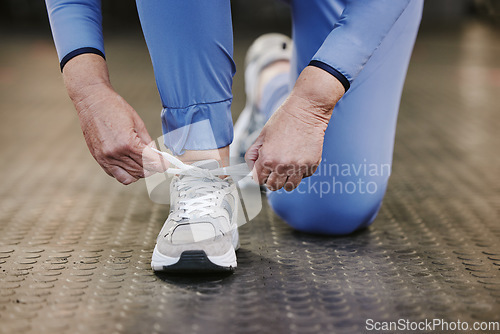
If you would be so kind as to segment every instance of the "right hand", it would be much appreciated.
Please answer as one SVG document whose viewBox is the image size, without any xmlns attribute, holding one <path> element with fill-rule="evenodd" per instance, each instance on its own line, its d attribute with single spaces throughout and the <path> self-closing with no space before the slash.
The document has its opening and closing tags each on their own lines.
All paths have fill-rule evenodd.
<svg viewBox="0 0 500 334">
<path fill-rule="evenodd" d="M 106 173 L 115 178 L 120 182 L 127 185 L 156 172 L 164 172 L 168 166 L 168 162 L 150 148 L 154 145 L 142 120 L 133 108 L 119 95 L 114 91 L 110 83 L 106 62 L 102 57 L 92 54 L 82 54 L 70 60 L 64 67 L 63 74 L 66 87 L 78 113 L 82 130 L 90 152 Z"/>
<path fill-rule="evenodd" d="M 161 157 L 147 146 L 153 142 L 142 120 L 136 112 L 125 100 L 109 87 L 102 87 L 98 92 L 91 95 L 76 105 L 81 127 L 88 147 L 92 155 L 108 175 L 113 177 L 123 184 L 127 185 L 149 175 L 153 172 L 163 172 L 162 161 Z"/>
</svg>

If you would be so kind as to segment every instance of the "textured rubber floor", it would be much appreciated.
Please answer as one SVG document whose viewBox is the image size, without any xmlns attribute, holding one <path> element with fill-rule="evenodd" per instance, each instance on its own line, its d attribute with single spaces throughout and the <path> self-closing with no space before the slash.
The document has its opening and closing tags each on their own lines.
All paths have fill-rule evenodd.
<svg viewBox="0 0 500 334">
<path fill-rule="evenodd" d="M 230 276 L 188 276 L 156 275 L 149 266 L 155 241 L 169 208 L 149 202 L 143 181 L 126 188 L 104 174 L 87 152 L 74 111 L 64 92 L 51 40 L 19 36 L 3 38 L 0 75 L 0 333 L 80 333 L 84 334 L 139 333 L 363 333 L 367 319 L 382 321 L 441 319 L 448 321 L 500 321 L 500 185 L 499 180 L 500 115 L 498 111 L 500 54 L 498 33 L 484 25 L 470 24 L 451 31 L 422 32 L 415 51 L 402 102 L 392 178 L 381 212 L 373 226 L 351 236 L 334 238 L 296 233 L 271 212 L 266 204 L 257 219 L 241 228 L 237 270 Z M 144 117 L 153 137 L 160 135 L 158 99 L 147 52 L 140 37 L 112 38 L 107 39 L 107 54 L 115 87 Z M 237 35 L 236 58 L 239 66 L 250 40 Z M 242 77 L 236 76 L 236 88 L 240 98 Z M 236 99 L 235 110 L 241 110 L 243 100 Z"/>
</svg>

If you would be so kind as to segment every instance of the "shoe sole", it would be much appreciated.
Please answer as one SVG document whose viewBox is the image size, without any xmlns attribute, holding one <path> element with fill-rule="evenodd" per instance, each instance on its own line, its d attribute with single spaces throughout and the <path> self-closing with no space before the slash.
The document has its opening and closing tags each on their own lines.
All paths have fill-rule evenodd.
<svg viewBox="0 0 500 334">
<path fill-rule="evenodd" d="M 198 273 L 202 272 L 206 273 L 215 272 L 232 272 L 237 266 L 235 250 L 232 246 L 226 254 L 219 256 L 209 256 L 202 250 L 193 250 L 185 251 L 177 258 L 167 256 L 160 253 L 155 246 L 152 258 L 151 266 L 154 271 L 182 273 Z"/>
</svg>

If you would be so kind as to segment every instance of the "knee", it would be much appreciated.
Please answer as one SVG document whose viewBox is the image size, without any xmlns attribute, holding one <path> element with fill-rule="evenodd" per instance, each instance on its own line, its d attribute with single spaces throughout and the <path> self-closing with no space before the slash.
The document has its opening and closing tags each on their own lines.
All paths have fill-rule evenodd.
<svg viewBox="0 0 500 334">
<path fill-rule="evenodd" d="M 305 232 L 332 235 L 347 235 L 355 231 L 368 226 L 373 222 L 382 204 L 383 194 L 363 196 L 357 195 L 335 196 L 328 198 L 319 198 L 315 196 L 308 195 L 294 196 L 294 193 L 271 193 L 268 197 L 269 202 L 274 211 L 288 224 L 294 229 Z"/>
</svg>

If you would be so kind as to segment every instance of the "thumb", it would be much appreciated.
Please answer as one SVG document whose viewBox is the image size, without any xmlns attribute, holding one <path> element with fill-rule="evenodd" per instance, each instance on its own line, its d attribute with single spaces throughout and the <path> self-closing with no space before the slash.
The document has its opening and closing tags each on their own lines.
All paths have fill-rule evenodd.
<svg viewBox="0 0 500 334">
<path fill-rule="evenodd" d="M 134 127 L 137 134 L 141 141 L 147 144 L 152 142 L 152 140 L 142 119 L 136 114 L 134 118 Z"/>
<path fill-rule="evenodd" d="M 163 173 L 169 168 L 170 164 L 163 156 L 156 152 L 151 149 L 156 147 L 155 141 L 151 141 L 148 145 L 143 145 L 142 156 L 143 167 L 146 172 L 146 174 L 150 175 L 155 173 Z"/>
<path fill-rule="evenodd" d="M 263 143 L 262 135 L 259 135 L 259 136 L 256 140 L 250 147 L 247 151 L 244 158 L 250 170 L 254 169 L 255 162 L 258 160 L 259 156 L 259 149 L 262 147 Z"/>
<path fill-rule="evenodd" d="M 259 150 L 263 145 L 263 141 L 264 143 L 262 133 L 250 147 L 247 151 L 245 155 L 245 160 L 249 168 L 252 172 L 252 179 L 256 182 L 258 183 L 259 178 L 258 177 L 259 172 L 255 169 L 259 167 L 258 164 L 256 167 L 256 162 L 258 161 L 260 154 Z"/>
</svg>

